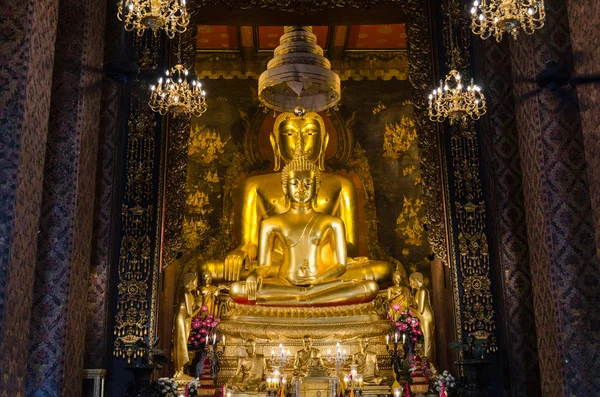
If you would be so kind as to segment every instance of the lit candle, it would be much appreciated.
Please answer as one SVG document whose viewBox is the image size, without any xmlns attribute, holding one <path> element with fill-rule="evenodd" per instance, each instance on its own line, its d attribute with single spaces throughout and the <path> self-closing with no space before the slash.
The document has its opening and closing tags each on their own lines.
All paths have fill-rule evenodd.
<svg viewBox="0 0 600 397">
<path fill-rule="evenodd" d="M 213 339 L 212 337 L 213 341 L 213 345 L 216 344 L 216 333 L 213 333 Z"/>
<path fill-rule="evenodd" d="M 404 334 L 403 332 L 402 339 L 402 343 L 405 344 L 406 336 L 405 332 Z"/>
<path fill-rule="evenodd" d="M 400 397 L 400 390 L 399 388 L 395 388 L 394 391 L 394 396 L 396 397 Z"/>
<path fill-rule="evenodd" d="M 225 335 L 223 335 L 222 340 L 223 345 L 224 347 L 226 343 L 226 339 Z"/>
<path fill-rule="evenodd" d="M 389 343 L 389 335 L 386 335 L 386 345 L 390 344 Z"/>
<path fill-rule="evenodd" d="M 270 377 L 268 378 L 267 379 L 268 388 L 271 388 L 271 381 L 272 381 Z"/>
<path fill-rule="evenodd" d="M 396 332 L 394 334 L 394 338 L 396 344 L 398 341 L 398 333 Z"/>
<path fill-rule="evenodd" d="M 271 354 L 271 359 L 275 358 L 274 357 L 274 349 L 272 349 Z"/>
</svg>

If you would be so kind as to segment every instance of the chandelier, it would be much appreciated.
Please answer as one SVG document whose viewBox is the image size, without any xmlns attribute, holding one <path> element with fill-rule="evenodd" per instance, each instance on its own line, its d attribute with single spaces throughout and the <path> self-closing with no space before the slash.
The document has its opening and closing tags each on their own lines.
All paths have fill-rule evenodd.
<svg viewBox="0 0 600 397">
<path fill-rule="evenodd" d="M 124 0 L 119 2 L 117 15 L 119 20 L 124 22 L 124 26 L 127 31 L 136 30 L 138 35 L 142 36 L 146 29 L 151 29 L 155 34 L 160 30 L 164 30 L 167 36 L 172 39 L 176 33 L 184 33 L 190 20 L 186 7 L 186 0 Z"/>
<path fill-rule="evenodd" d="M 152 110 L 164 116 L 168 111 L 176 116 L 181 115 L 189 116 L 194 115 L 198 117 L 202 115 L 207 109 L 205 94 L 201 87 L 201 83 L 197 80 L 192 79 L 191 83 L 188 82 L 189 73 L 180 62 L 171 69 L 165 72 L 166 76 L 158 79 L 158 84 L 150 87 L 151 91 L 149 104 Z"/>
<path fill-rule="evenodd" d="M 258 87 L 258 95 L 259 99 L 265 107 L 282 112 L 291 112 L 302 107 L 310 112 L 317 112 L 326 110 L 337 105 L 341 95 L 340 77 L 332 71 L 330 61 L 324 57 L 323 49 L 317 44 L 316 36 L 312 32 L 312 26 L 284 26 L 284 33 L 281 37 L 279 46 L 275 49 L 273 59 L 268 62 L 267 69 L 259 76 Z"/>
<path fill-rule="evenodd" d="M 543 27 L 545 16 L 544 0 L 475 0 L 470 11 L 472 20 L 472 30 L 474 34 L 480 35 L 482 39 L 487 39 L 493 34 L 497 41 L 500 41 L 504 32 L 509 32 L 516 39 L 520 28 L 527 34 L 532 34 L 535 30 Z"/>
<path fill-rule="evenodd" d="M 480 87 L 474 84 L 473 79 L 471 79 L 470 84 L 465 86 L 462 81 L 462 77 L 459 72 L 455 70 L 451 70 L 446 77 L 444 81 L 440 79 L 440 85 L 429 96 L 429 116 L 432 121 L 443 122 L 447 117 L 452 125 L 455 121 L 464 120 L 469 117 L 475 120 L 479 119 L 486 111 L 486 105 L 485 98 L 481 91 Z"/>
</svg>

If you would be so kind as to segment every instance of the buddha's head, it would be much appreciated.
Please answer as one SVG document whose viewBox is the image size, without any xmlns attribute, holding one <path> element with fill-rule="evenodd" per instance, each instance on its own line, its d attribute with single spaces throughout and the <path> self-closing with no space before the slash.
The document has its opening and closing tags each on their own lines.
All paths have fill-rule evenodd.
<svg viewBox="0 0 600 397">
<path fill-rule="evenodd" d="M 210 273 L 204 273 L 202 278 L 203 280 L 203 284 L 206 286 L 208 286 L 212 284 L 212 277 Z"/>
<path fill-rule="evenodd" d="M 299 148 L 302 151 L 308 160 L 317 164 L 318 169 L 324 170 L 324 163 L 325 151 L 328 143 L 329 137 L 326 131 L 323 119 L 316 112 L 309 112 L 307 113 L 283 113 L 279 115 L 275 122 L 270 138 L 274 153 L 274 170 L 277 171 L 281 168 L 281 160 L 285 163 L 291 162 Z"/>
<path fill-rule="evenodd" d="M 400 272 L 399 271 L 395 271 L 392 276 L 392 278 L 394 285 L 399 286 L 400 286 L 401 280 L 402 282 L 402 277 Z"/>
<path fill-rule="evenodd" d="M 256 347 L 256 343 L 254 339 L 249 339 L 244 342 L 244 346 L 246 353 L 249 357 L 253 357 L 255 355 Z"/>
<path fill-rule="evenodd" d="M 184 274 L 183 279 L 183 284 L 185 289 L 189 291 L 190 290 L 194 290 L 198 285 L 198 278 L 196 274 L 197 273 L 190 273 L 192 272 Z"/>
<path fill-rule="evenodd" d="M 369 339 L 367 338 L 363 338 L 359 340 L 359 344 L 361 351 L 362 352 L 366 352 L 369 346 Z"/>
<path fill-rule="evenodd" d="M 312 340 L 310 336 L 304 336 L 303 339 L 303 344 L 304 348 L 308 350 L 312 348 Z"/>
<path fill-rule="evenodd" d="M 296 156 L 283 168 L 282 175 L 282 190 L 291 202 L 302 203 L 311 203 L 317 196 L 320 185 L 320 172 L 318 168 L 314 163 L 310 161 L 302 154 L 298 152 Z"/>
<path fill-rule="evenodd" d="M 424 281 L 422 273 L 418 272 L 413 272 L 409 277 L 409 281 L 411 288 L 416 289 L 418 289 L 422 287 Z"/>
</svg>

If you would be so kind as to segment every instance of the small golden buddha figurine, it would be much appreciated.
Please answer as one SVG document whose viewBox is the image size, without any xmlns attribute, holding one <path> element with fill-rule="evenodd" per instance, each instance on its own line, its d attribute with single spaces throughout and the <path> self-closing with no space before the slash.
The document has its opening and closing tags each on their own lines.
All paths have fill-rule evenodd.
<svg viewBox="0 0 600 397">
<path fill-rule="evenodd" d="M 319 171 L 315 164 L 307 160 L 303 154 L 299 152 L 297 157 L 284 167 L 282 174 L 282 187 L 290 202 L 290 210 L 280 215 L 274 215 L 261 222 L 259 246 L 259 265 L 244 281 L 233 283 L 230 288 L 230 296 L 236 303 L 275 306 L 330 306 L 363 303 L 373 300 L 378 292 L 378 285 L 374 280 L 365 279 L 363 274 L 355 268 L 350 272 L 347 267 L 347 259 L 344 224 L 340 218 L 318 212 L 313 209 L 312 203 L 317 195 L 320 182 Z M 282 249 L 282 261 L 276 265 L 273 259 L 277 243 Z M 322 261 L 325 252 L 327 258 L 331 258 L 331 262 Z"/>
<path fill-rule="evenodd" d="M 255 269 L 258 253 L 260 224 L 262 219 L 287 212 L 289 204 L 285 192 L 281 192 L 281 178 L 278 172 L 250 177 L 246 180 L 242 189 L 240 203 L 242 203 L 238 235 L 241 242 L 237 248 L 229 252 L 223 261 L 213 260 L 202 263 L 200 267 L 202 272 L 209 271 L 216 282 L 244 280 Z M 323 119 L 316 113 L 310 112 L 305 114 L 282 113 L 276 120 L 270 139 L 274 152 L 274 171 L 278 171 L 282 165 L 291 161 L 298 149 L 303 152 L 307 160 L 315 164 L 320 171 L 324 171 L 324 158 L 329 138 Z M 354 183 L 344 176 L 322 172 L 321 177 L 321 186 L 312 204 L 314 211 L 341 219 L 344 226 L 344 234 L 347 253 L 351 257 L 357 256 L 358 227 L 357 223 L 359 206 Z M 382 289 L 390 286 L 393 269 L 389 264 L 364 258 L 349 261 L 348 271 L 355 273 L 349 278 L 374 280 Z M 281 262 L 281 249 L 277 244 L 272 255 L 272 273 L 277 274 Z M 332 263 L 332 251 L 323 250 L 321 256 L 325 263 Z"/>
<path fill-rule="evenodd" d="M 294 360 L 294 371 L 293 373 L 294 377 L 315 376 L 326 376 L 328 371 L 322 360 L 320 350 L 312 346 L 312 339 L 308 336 L 303 336 L 303 349 L 297 351 Z"/>
<path fill-rule="evenodd" d="M 362 375 L 365 385 L 380 385 L 386 378 L 380 376 L 376 353 L 372 352 L 368 350 L 369 344 L 368 338 L 363 338 L 359 340 L 360 351 L 354 354 L 352 359 L 353 363 L 357 365 L 357 372 Z"/>
<path fill-rule="evenodd" d="M 198 285 L 198 279 L 195 273 L 186 273 L 183 277 L 183 287 L 180 294 L 178 302 L 178 308 L 175 313 L 174 324 L 173 349 L 174 353 L 174 365 L 175 371 L 174 378 L 182 380 L 192 380 L 192 377 L 184 373 L 184 367 L 190 360 L 188 350 L 188 341 L 191 329 L 191 323 L 192 319 L 201 309 L 200 301 L 197 289 Z"/>
<path fill-rule="evenodd" d="M 200 289 L 202 296 L 202 305 L 208 307 L 207 314 L 212 314 L 213 316 L 217 316 L 218 307 L 218 303 L 219 287 L 212 285 L 212 278 L 210 273 L 204 273 L 202 277 L 203 281 L 203 285 Z"/>
<path fill-rule="evenodd" d="M 256 353 L 256 343 L 252 338 L 244 342 L 245 351 L 246 353 L 245 357 L 238 359 L 238 364 L 236 372 L 232 380 L 232 386 L 235 391 L 242 392 L 253 392 L 262 391 L 265 385 L 264 380 L 266 365 L 264 355 Z"/>
<path fill-rule="evenodd" d="M 423 276 L 420 272 L 415 272 L 410 275 L 409 279 L 411 288 L 416 290 L 413 303 L 410 308 L 419 319 L 424 338 L 424 353 L 429 363 L 435 363 L 435 325 L 434 312 L 431 305 L 430 296 L 428 289 L 424 287 Z"/>
<path fill-rule="evenodd" d="M 387 298 L 389 302 L 390 307 L 389 312 L 391 316 L 395 316 L 394 315 L 393 305 L 400 305 L 402 309 L 408 308 L 410 299 L 410 290 L 406 285 L 401 285 L 402 281 L 402 273 L 399 271 L 395 271 L 392 278 L 394 283 L 395 284 L 387 289 Z"/>
</svg>

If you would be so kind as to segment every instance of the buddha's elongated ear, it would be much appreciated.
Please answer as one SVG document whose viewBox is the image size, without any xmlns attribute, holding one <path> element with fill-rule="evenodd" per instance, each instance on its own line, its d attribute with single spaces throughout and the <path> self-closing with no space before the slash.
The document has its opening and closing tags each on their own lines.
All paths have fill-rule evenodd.
<svg viewBox="0 0 600 397">
<path fill-rule="evenodd" d="M 320 153 L 318 159 L 317 165 L 320 171 L 324 171 L 325 169 L 325 154 L 329 139 L 329 135 L 326 131 L 323 135 L 323 139 L 321 141 Z"/>
<path fill-rule="evenodd" d="M 273 170 L 275 171 L 279 171 L 281 164 L 281 154 L 279 144 L 278 135 L 278 131 L 273 130 L 270 135 L 270 140 L 273 151 L 274 157 L 274 166 Z"/>
</svg>

